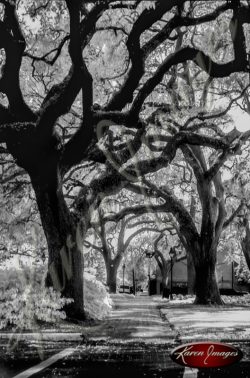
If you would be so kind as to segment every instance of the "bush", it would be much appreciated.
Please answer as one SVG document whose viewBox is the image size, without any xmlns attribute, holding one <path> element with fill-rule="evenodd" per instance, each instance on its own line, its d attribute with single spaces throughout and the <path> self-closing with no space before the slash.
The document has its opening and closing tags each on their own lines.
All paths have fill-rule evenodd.
<svg viewBox="0 0 250 378">
<path fill-rule="evenodd" d="M 36 268 L 31 269 L 29 268 L 25 268 L 22 270 L 12 270 L 1 271 L 0 276 L 0 329 L 3 329 L 9 326 L 22 330 L 27 329 L 32 329 L 36 328 L 38 323 L 41 322 L 53 323 L 66 317 L 65 313 L 62 309 L 65 304 L 72 302 L 72 300 L 61 297 L 60 293 L 54 291 L 52 287 L 47 288 L 44 284 L 44 276 L 40 269 Z"/>
<path fill-rule="evenodd" d="M 0 329 L 4 329 L 8 327 L 12 327 L 12 329 L 29 330 L 36 328 L 41 322 L 50 323 L 54 323 L 61 319 L 65 319 L 66 315 L 62 308 L 67 304 L 73 301 L 69 299 L 63 298 L 60 293 L 56 291 L 51 287 L 47 288 L 44 283 L 44 272 L 41 267 L 31 268 L 26 267 L 21 270 L 13 269 L 0 270 Z M 85 310 L 88 317 L 92 319 L 102 319 L 108 315 L 111 309 L 111 300 L 104 285 L 93 276 L 95 275 L 84 272 L 84 296 Z"/>
<path fill-rule="evenodd" d="M 245 284 L 249 284 L 250 282 L 250 272 L 248 267 L 244 256 L 242 252 L 240 258 L 240 259 L 238 264 L 235 269 L 235 274 L 239 283 L 244 285 Z"/>
<path fill-rule="evenodd" d="M 241 305 L 245 306 L 246 305 L 250 305 L 250 295 L 249 293 L 244 295 L 238 296 L 225 296 L 227 295 L 222 296 L 222 298 L 225 304 L 237 305 Z"/>
<path fill-rule="evenodd" d="M 101 320 L 109 314 L 112 306 L 112 302 L 110 297 L 107 292 L 106 288 L 101 282 L 97 280 L 95 276 L 89 273 L 84 272 L 84 305 L 86 314 L 89 318 L 93 319 L 97 319 Z"/>
</svg>

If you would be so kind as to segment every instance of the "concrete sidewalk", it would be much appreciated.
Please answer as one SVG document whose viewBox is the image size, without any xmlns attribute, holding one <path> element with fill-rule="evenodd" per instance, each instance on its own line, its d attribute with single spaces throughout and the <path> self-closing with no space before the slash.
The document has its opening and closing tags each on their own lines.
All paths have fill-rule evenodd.
<svg viewBox="0 0 250 378">
<path fill-rule="evenodd" d="M 172 344 L 175 333 L 170 327 L 168 323 L 162 317 L 157 303 L 147 296 L 136 296 L 120 294 L 112 295 L 113 309 L 107 320 L 103 322 L 100 326 L 89 330 L 86 335 L 91 340 L 105 339 L 111 342 L 136 342 L 153 343 Z"/>
<path fill-rule="evenodd" d="M 184 368 L 176 364 L 171 360 L 170 356 L 171 350 L 179 344 L 176 341 L 176 333 L 161 316 L 157 303 L 147 296 L 137 296 L 117 294 L 112 296 L 114 306 L 110 316 L 100 325 L 91 329 L 84 333 L 83 345 L 79 345 L 75 352 L 52 367 L 44 370 L 37 378 L 45 377 L 58 376 L 70 377 L 74 376 L 101 377 L 105 375 L 112 377 L 127 377 L 129 376 L 162 378 L 167 370 L 167 377 L 183 378 Z"/>
<path fill-rule="evenodd" d="M 172 361 L 170 355 L 172 349 L 181 343 L 185 343 L 189 341 L 208 340 L 221 341 L 222 336 L 232 335 L 231 342 L 235 345 L 235 337 L 240 335 L 244 341 L 244 333 L 249 334 L 250 325 L 249 308 L 234 308 L 194 306 L 187 304 L 173 304 L 173 302 L 164 302 L 159 299 L 146 296 L 137 296 L 118 294 L 112 296 L 114 306 L 110 315 L 106 320 L 92 327 L 82 327 L 83 338 L 77 332 L 76 339 L 71 341 L 74 351 L 70 355 L 43 369 L 40 373 L 36 374 L 36 378 L 42 378 L 56 376 L 72 377 L 77 376 L 86 376 L 92 378 L 102 377 L 106 374 L 111 378 L 119 376 L 136 376 L 140 378 L 150 377 L 159 378 L 167 376 L 171 378 L 182 378 L 188 376 L 197 378 L 198 370 L 185 369 Z M 239 376 L 238 369 L 244 373 L 249 369 L 249 344 L 244 344 L 244 362 L 235 367 L 234 376 Z M 52 351 L 52 344 L 67 348 L 64 337 L 68 338 L 66 332 L 62 335 L 54 334 L 55 338 L 54 342 L 47 340 L 47 348 Z M 15 375 L 8 373 L 2 377 L 11 378 Z M 15 369 L 19 357 L 12 362 Z M 61 338 L 61 343 L 56 341 L 56 337 Z M 50 338 L 49 331 L 44 337 Z"/>
<path fill-rule="evenodd" d="M 150 377 L 160 378 L 167 377 L 171 378 L 196 377 L 200 376 L 198 370 L 181 367 L 171 360 L 170 355 L 172 349 L 182 343 L 199 339 L 212 340 L 209 336 L 208 329 L 213 331 L 214 340 L 219 341 L 218 332 L 222 330 L 225 336 L 228 325 L 239 325 L 240 319 L 242 328 L 248 326 L 248 309 L 245 308 L 246 313 L 243 314 L 241 310 L 232 309 L 210 308 L 185 304 L 176 306 L 148 296 L 141 296 L 121 295 L 117 294 L 112 296 L 114 307 L 108 319 L 99 326 L 94 328 L 85 334 L 86 338 L 82 345 L 78 347 L 75 353 L 42 372 L 37 378 L 56 376 L 72 377 L 72 368 L 76 376 L 100 377 L 106 375 L 112 378 L 117 376 L 121 377 L 135 376 L 139 378 Z M 226 376 L 244 376 L 249 369 L 249 345 L 238 345 L 244 351 L 244 359 L 241 363 L 223 370 Z M 239 311 L 239 321 L 235 319 L 236 311 Z M 217 378 L 216 373 L 220 374 L 219 368 L 212 376 Z M 235 344 L 234 340 L 230 341 Z M 212 327 L 216 323 L 216 327 Z"/>
<path fill-rule="evenodd" d="M 121 294 L 112 295 L 113 307 L 111 314 L 106 320 L 90 326 L 84 324 L 75 326 L 66 325 L 61 329 L 56 328 L 48 329 L 42 329 L 38 333 L 36 329 L 32 332 L 4 332 L 0 333 L 0 343 L 1 359 L 15 358 L 19 358 L 23 357 L 26 361 L 31 358 L 37 360 L 46 358 L 68 347 L 75 347 L 80 344 L 93 343 L 99 342 L 112 344 L 132 342 L 154 344 L 169 344 L 170 348 L 174 343 L 175 333 L 161 316 L 157 303 L 147 296 L 136 296 Z"/>
</svg>

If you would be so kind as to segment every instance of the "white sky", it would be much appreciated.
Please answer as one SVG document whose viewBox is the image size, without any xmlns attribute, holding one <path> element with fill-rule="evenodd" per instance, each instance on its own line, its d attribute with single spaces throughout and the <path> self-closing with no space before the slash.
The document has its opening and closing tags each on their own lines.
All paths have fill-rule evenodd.
<svg viewBox="0 0 250 378">
<path fill-rule="evenodd" d="M 239 108 L 233 108 L 229 113 L 232 117 L 235 123 L 236 128 L 240 131 L 246 131 L 250 129 L 250 115 L 245 112 L 244 112 Z"/>
</svg>

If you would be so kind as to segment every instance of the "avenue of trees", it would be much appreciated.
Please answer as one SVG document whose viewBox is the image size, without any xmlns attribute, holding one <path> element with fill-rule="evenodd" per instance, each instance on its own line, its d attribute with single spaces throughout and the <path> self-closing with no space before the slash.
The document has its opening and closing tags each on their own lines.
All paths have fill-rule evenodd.
<svg viewBox="0 0 250 378">
<path fill-rule="evenodd" d="M 240 131 L 235 129 L 229 112 L 237 106 L 244 112 L 249 112 L 249 82 L 250 6 L 248 1 L 124 0 L 101 0 L 97 1 L 71 0 L 0 0 L 0 114 L 1 202 L 25 209 L 24 214 L 16 214 L 14 218 L 18 225 L 28 220 L 42 228 L 46 239 L 40 241 L 39 255 L 47 257 L 48 270 L 46 284 L 74 301 L 65 308 L 69 317 L 84 318 L 83 272 L 84 268 L 83 247 L 92 247 L 105 261 L 108 285 L 111 291 L 116 291 L 116 273 L 132 240 L 144 230 L 155 234 L 152 243 L 160 267 L 164 265 L 167 272 L 168 256 L 162 254 L 161 241 L 163 237 L 173 239 L 172 247 L 177 246 L 185 250 L 194 267 L 196 304 L 222 304 L 215 273 L 217 255 L 223 234 L 235 228 L 249 268 L 249 243 L 248 164 L 239 165 L 248 157 L 250 129 Z M 1 253 L 6 255 L 13 245 L 6 246 L 10 213 L 6 211 L 0 226 L 4 231 L 1 242 Z M 24 235 L 19 227 L 20 245 L 27 246 Z M 86 238 L 89 234 L 95 235 L 94 240 Z"/>
</svg>

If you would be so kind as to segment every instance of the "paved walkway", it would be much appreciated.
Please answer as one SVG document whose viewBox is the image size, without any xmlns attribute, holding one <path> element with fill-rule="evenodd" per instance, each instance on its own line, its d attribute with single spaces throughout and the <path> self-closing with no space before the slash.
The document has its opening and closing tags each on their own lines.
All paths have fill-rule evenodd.
<svg viewBox="0 0 250 378">
<path fill-rule="evenodd" d="M 150 372 L 154 371 L 154 378 L 161 377 L 161 372 L 166 370 L 174 372 L 174 377 L 182 377 L 184 369 L 173 363 L 170 357 L 170 352 L 177 344 L 175 339 L 176 331 L 172 330 L 167 321 L 162 317 L 157 303 L 147 296 L 137 296 L 118 294 L 112 296 L 114 307 L 107 320 L 91 327 L 84 327 L 80 336 L 79 331 L 72 334 L 70 338 L 68 332 L 55 333 L 47 331 L 39 337 L 35 334 L 27 334 L 23 334 L 21 338 L 26 344 L 24 357 L 28 364 L 22 364 L 24 369 L 20 369 L 16 364 L 20 357 L 15 356 L 12 366 L 7 367 L 0 364 L 0 377 L 9 378 L 15 377 L 19 373 L 18 377 L 51 377 L 57 376 L 72 377 L 76 376 L 97 377 L 107 375 L 121 378 L 121 371 L 128 376 L 134 376 L 133 369 L 137 372 L 138 377 L 151 376 Z M 65 352 L 70 347 L 74 347 L 74 352 L 61 359 L 58 353 L 64 346 Z M 45 361 L 41 363 L 34 361 L 34 356 L 38 353 Z M 54 355 L 59 357 L 56 362 L 53 358 L 45 359 L 52 356 L 52 349 L 54 349 Z M 55 363 L 48 365 L 51 359 Z"/>
<path fill-rule="evenodd" d="M 112 296 L 114 307 L 107 320 L 95 326 L 83 328 L 83 336 L 79 344 L 79 334 L 77 334 L 78 341 L 72 349 L 64 351 L 64 359 L 60 354 L 51 359 L 52 365 L 48 359 L 17 377 L 21 378 L 28 377 L 45 378 L 61 376 L 68 378 L 79 376 L 85 376 L 89 378 L 101 378 L 106 375 L 110 378 L 134 377 L 141 378 L 164 378 L 203 377 L 202 372 L 199 373 L 197 369 L 185 369 L 171 361 L 170 354 L 172 349 L 181 343 L 186 342 L 189 337 L 194 341 L 198 327 L 203 333 L 206 328 L 205 320 L 218 326 L 217 330 L 221 329 L 224 321 L 224 327 L 229 326 L 229 313 L 222 309 L 214 309 L 217 314 L 216 318 L 211 316 L 212 307 L 203 309 L 192 306 L 175 307 L 170 303 L 163 303 L 159 300 L 155 300 L 147 296 L 136 296 L 118 294 Z M 227 376 L 246 377 L 245 373 L 249 370 L 248 356 L 249 346 L 246 346 L 245 362 L 234 366 L 235 371 L 229 370 L 222 370 Z M 246 313 L 243 317 L 239 309 L 238 318 L 242 323 L 242 327 L 246 325 Z M 237 323 L 235 309 L 231 312 L 231 322 Z M 12 378 L 14 374 L 0 375 L 1 377 Z M 220 312 L 222 316 L 222 321 L 219 325 Z M 160 310 L 160 306 L 166 308 Z M 224 333 L 226 328 L 222 328 Z"/>
<path fill-rule="evenodd" d="M 45 369 L 41 374 L 35 376 L 41 378 L 55 376 L 71 377 L 76 376 L 96 377 L 100 378 L 106 375 L 110 377 L 126 377 L 130 376 L 143 377 L 164 377 L 163 373 L 167 371 L 168 377 L 182 378 L 184 373 L 184 369 L 173 362 L 170 357 L 170 352 L 178 343 L 175 338 L 176 331 L 172 330 L 168 322 L 162 317 L 157 303 L 147 296 L 118 295 L 111 296 L 114 304 L 113 310 L 107 320 L 98 326 L 90 329 L 84 335 L 83 342 L 73 354 L 53 365 L 53 369 L 49 368 Z"/>
<path fill-rule="evenodd" d="M 175 333 L 170 327 L 168 322 L 162 317 L 157 302 L 152 301 L 151 297 L 145 296 L 138 296 L 134 297 L 130 295 L 121 295 L 117 294 L 112 296 L 112 300 L 114 305 L 111 313 L 108 319 L 98 328 L 94 329 L 87 334 L 87 337 L 93 340 L 106 339 L 111 342 L 137 342 L 150 343 L 173 344 L 173 340 Z"/>
</svg>

